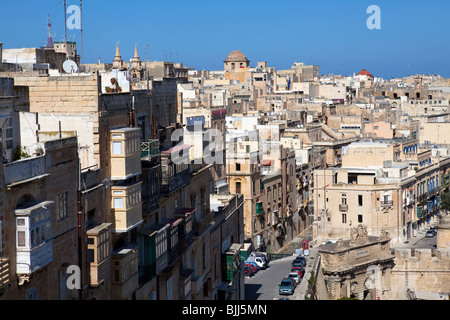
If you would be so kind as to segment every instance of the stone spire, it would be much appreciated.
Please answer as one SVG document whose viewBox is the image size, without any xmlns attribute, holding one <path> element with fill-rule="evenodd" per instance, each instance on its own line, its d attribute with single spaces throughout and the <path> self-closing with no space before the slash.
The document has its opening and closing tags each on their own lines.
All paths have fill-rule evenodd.
<svg viewBox="0 0 450 320">
<path fill-rule="evenodd" d="M 134 56 L 132 60 L 131 67 L 133 69 L 141 69 L 141 62 L 138 53 L 137 45 L 136 44 L 135 49 Z"/>
<path fill-rule="evenodd" d="M 121 57 L 119 47 L 119 43 L 117 43 L 116 52 L 113 62 L 113 68 L 123 69 L 123 61 Z"/>
</svg>

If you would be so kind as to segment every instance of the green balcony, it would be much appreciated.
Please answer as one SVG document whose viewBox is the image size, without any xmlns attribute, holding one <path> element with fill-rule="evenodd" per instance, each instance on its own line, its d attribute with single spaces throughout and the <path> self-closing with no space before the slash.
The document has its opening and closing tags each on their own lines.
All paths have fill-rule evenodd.
<svg viewBox="0 0 450 320">
<path fill-rule="evenodd" d="M 417 208 L 417 218 L 420 218 L 418 219 L 422 218 L 423 214 L 423 207 L 419 206 Z"/>
<path fill-rule="evenodd" d="M 263 211 L 263 205 L 262 201 L 258 201 L 257 203 L 256 201 L 256 215 L 260 215 Z"/>
</svg>

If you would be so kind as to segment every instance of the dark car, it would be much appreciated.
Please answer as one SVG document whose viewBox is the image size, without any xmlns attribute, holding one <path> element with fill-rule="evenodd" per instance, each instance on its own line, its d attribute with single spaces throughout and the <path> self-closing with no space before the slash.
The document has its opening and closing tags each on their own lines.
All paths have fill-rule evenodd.
<svg viewBox="0 0 450 320">
<path fill-rule="evenodd" d="M 302 256 L 298 256 L 293 260 L 292 264 L 293 266 L 297 266 L 304 267 L 306 264 L 306 258 Z"/>
<path fill-rule="evenodd" d="M 434 231 L 430 230 L 426 232 L 426 238 L 431 238 L 435 236 L 436 235 Z"/>
<path fill-rule="evenodd" d="M 293 260 L 296 261 L 300 261 L 304 263 L 305 265 L 306 263 L 306 258 L 303 256 L 298 256 Z"/>
<path fill-rule="evenodd" d="M 435 234 L 433 235 L 437 235 L 437 230 L 435 226 L 431 226 L 433 227 L 430 227 L 430 231 L 431 231 Z"/>
<path fill-rule="evenodd" d="M 295 286 L 294 282 L 295 280 L 288 278 L 284 278 L 281 282 L 279 286 L 279 294 L 282 295 L 290 295 L 294 293 Z"/>
</svg>

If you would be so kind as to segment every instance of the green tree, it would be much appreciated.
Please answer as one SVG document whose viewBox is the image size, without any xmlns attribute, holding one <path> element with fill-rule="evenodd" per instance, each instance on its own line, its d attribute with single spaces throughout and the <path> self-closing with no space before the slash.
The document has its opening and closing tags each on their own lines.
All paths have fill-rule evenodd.
<svg viewBox="0 0 450 320">
<path fill-rule="evenodd" d="M 441 198 L 440 205 L 441 210 L 450 211 L 450 192 L 448 191 L 446 192 L 441 194 Z"/>
</svg>

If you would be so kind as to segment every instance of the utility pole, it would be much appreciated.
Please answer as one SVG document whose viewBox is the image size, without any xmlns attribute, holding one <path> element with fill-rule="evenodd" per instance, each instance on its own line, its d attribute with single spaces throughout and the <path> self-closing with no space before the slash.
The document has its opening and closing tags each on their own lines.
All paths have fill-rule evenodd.
<svg viewBox="0 0 450 320">
<path fill-rule="evenodd" d="M 82 9 L 82 0 L 80 0 L 80 14 L 81 30 L 81 64 L 84 64 L 84 60 L 83 47 L 83 23 L 82 16 L 83 18 Z"/>
</svg>

